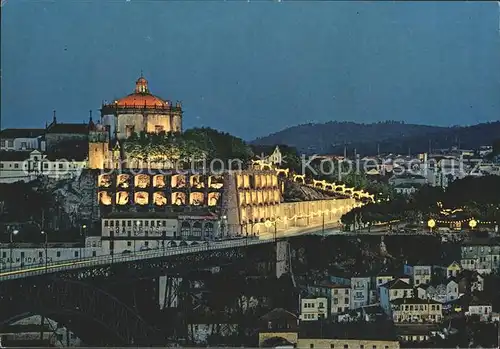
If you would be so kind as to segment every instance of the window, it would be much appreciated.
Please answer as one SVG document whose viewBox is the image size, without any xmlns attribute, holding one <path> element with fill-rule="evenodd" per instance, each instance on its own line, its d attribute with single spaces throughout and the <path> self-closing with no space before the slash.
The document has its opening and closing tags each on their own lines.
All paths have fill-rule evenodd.
<svg viewBox="0 0 500 349">
<path fill-rule="evenodd" d="M 6 143 L 5 140 L 1 140 L 0 142 L 0 146 L 3 147 L 5 147 Z"/>
<path fill-rule="evenodd" d="M 333 349 L 335 348 L 335 345 L 334 344 L 330 344 L 330 348 Z"/>
<path fill-rule="evenodd" d="M 360 345 L 360 349 L 364 349 L 364 345 Z"/>
<path fill-rule="evenodd" d="M 92 257 L 96 257 L 96 251 L 92 251 Z"/>
<path fill-rule="evenodd" d="M 2 258 L 6 258 L 6 252 L 2 252 Z"/>
<path fill-rule="evenodd" d="M 19 168 L 19 164 L 16 163 L 14 166 L 16 169 Z"/>
<path fill-rule="evenodd" d="M 27 143 L 25 142 L 21 142 L 21 148 L 26 149 L 27 147 Z"/>
<path fill-rule="evenodd" d="M 347 288 L 345 291 L 346 296 L 348 293 L 349 295 L 349 290 Z"/>
<path fill-rule="evenodd" d="M 314 344 L 312 343 L 311 342 L 310 347 L 312 349 L 314 348 Z"/>
<path fill-rule="evenodd" d="M 4 165 L 0 163 L 0 168 L 3 168 L 4 166 Z"/>
<path fill-rule="evenodd" d="M 74 251 L 74 257 L 76 257 L 77 259 L 78 255 L 78 251 Z"/>
<path fill-rule="evenodd" d="M 60 170 L 61 169 L 63 168 L 63 164 L 59 164 L 58 166 Z"/>
<path fill-rule="evenodd" d="M 127 241 L 127 245 L 129 248 L 132 244 L 131 241 Z"/>
<path fill-rule="evenodd" d="M 59 257 L 61 256 L 61 252 L 59 251 L 57 251 L 56 256 Z"/>
<path fill-rule="evenodd" d="M 144 243 L 145 247 L 148 247 L 149 243 L 148 241 L 144 241 L 146 242 Z"/>
<path fill-rule="evenodd" d="M 43 252 L 40 251 L 39 254 L 39 258 L 42 258 L 43 256 Z"/>
<path fill-rule="evenodd" d="M 348 343 L 347 345 L 346 343 L 344 346 L 344 349 L 348 349 L 349 347 Z"/>
<path fill-rule="evenodd" d="M 8 140 L 8 147 L 14 147 L 14 141 L 12 140 Z"/>
<path fill-rule="evenodd" d="M 106 219 L 104 222 L 104 226 L 107 227 L 108 227 L 109 223 Z"/>
<path fill-rule="evenodd" d="M 344 300 L 344 304 L 348 304 L 349 302 L 349 298 L 345 298 Z"/>
</svg>

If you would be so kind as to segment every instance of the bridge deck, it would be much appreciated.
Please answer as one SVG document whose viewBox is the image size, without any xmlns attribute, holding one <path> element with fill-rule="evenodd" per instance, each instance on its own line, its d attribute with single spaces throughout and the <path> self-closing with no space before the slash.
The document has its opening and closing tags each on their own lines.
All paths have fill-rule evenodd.
<svg viewBox="0 0 500 349">
<path fill-rule="evenodd" d="M 199 244 L 195 246 L 174 247 L 137 252 L 128 254 L 108 255 L 82 259 L 70 259 L 40 266 L 32 266 L 20 267 L 4 272 L 0 272 L 0 281 L 7 280 L 16 279 L 68 270 L 81 269 L 118 263 L 123 263 L 149 259 L 159 258 L 177 255 L 195 253 L 210 250 L 241 247 L 274 242 L 274 232 L 261 234 L 258 238 L 244 238 Z M 308 234 L 314 234 L 325 233 L 325 235 L 339 234 L 338 223 L 332 223 L 324 226 L 320 225 L 293 228 L 286 231 L 278 231 L 276 238 L 286 238 Z"/>
<path fill-rule="evenodd" d="M 151 259 L 191 253 L 195 253 L 209 250 L 231 248 L 268 243 L 272 241 L 268 239 L 239 239 L 237 240 L 229 240 L 218 242 L 212 242 L 208 244 L 199 244 L 195 246 L 175 247 L 156 250 L 143 251 L 129 254 L 109 255 L 83 259 L 73 259 L 55 263 L 50 263 L 46 265 L 21 268 L 5 272 L 0 273 L 0 281 L 58 272 L 65 270 L 78 269 L 112 264 L 129 262 L 147 259 Z"/>
</svg>

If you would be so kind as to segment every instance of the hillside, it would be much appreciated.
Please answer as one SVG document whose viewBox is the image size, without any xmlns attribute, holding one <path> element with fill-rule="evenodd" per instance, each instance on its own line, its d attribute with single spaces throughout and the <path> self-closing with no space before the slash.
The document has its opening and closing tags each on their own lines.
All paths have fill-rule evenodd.
<svg viewBox="0 0 500 349">
<path fill-rule="evenodd" d="M 268 136 L 256 139 L 251 144 L 263 145 L 284 144 L 297 148 L 299 152 L 308 154 L 317 153 L 343 154 L 345 144 L 349 153 L 353 153 L 354 149 L 360 154 L 367 155 L 377 153 L 377 144 L 381 153 L 407 153 L 410 147 L 411 153 L 427 151 L 431 142 L 433 149 L 442 148 L 448 148 L 460 142 L 461 148 L 476 148 L 482 145 L 490 144 L 500 137 L 500 122 L 486 123 L 465 127 L 443 127 L 409 124 L 389 121 L 384 123 L 362 124 L 350 122 L 331 122 L 319 124 L 309 124 L 294 126 Z"/>
</svg>

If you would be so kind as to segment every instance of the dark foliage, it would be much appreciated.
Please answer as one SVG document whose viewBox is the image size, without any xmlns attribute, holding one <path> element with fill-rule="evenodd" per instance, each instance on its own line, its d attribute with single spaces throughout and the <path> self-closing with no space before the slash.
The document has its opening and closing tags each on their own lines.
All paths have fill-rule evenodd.
<svg viewBox="0 0 500 349">
<path fill-rule="evenodd" d="M 464 218 L 474 218 L 483 220 L 500 222 L 500 182 L 500 176 L 485 176 L 483 177 L 468 177 L 452 182 L 446 190 L 436 187 L 425 186 L 409 200 L 399 197 L 391 201 L 371 204 L 353 210 L 342 216 L 341 221 L 348 226 L 353 225 L 356 219 L 361 219 L 364 223 L 379 222 L 386 222 L 397 219 L 415 221 L 421 220 L 425 216 L 437 214 L 444 208 L 463 208 Z"/>
</svg>

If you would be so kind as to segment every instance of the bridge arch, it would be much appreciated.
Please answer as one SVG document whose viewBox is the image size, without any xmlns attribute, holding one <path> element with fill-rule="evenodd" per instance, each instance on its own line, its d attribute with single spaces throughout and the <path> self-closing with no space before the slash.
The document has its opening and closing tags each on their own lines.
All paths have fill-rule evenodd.
<svg viewBox="0 0 500 349">
<path fill-rule="evenodd" d="M 110 294 L 89 284 L 79 281 L 44 276 L 40 277 L 0 282 L 0 329 L 31 314 L 37 314 L 45 316 L 54 320 L 71 330 L 87 345 L 104 345 L 153 344 L 159 338 L 156 330 L 148 325 L 135 311 Z"/>
</svg>

